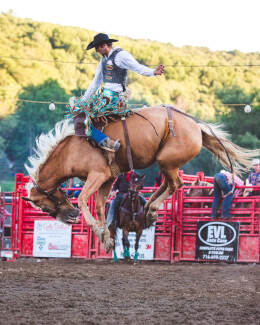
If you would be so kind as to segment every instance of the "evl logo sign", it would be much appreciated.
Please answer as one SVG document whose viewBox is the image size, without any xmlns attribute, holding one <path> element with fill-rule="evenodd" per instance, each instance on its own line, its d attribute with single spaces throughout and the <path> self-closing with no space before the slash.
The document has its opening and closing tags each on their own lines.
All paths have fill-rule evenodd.
<svg viewBox="0 0 260 325">
<path fill-rule="evenodd" d="M 201 227 L 199 230 L 198 235 L 200 240 L 205 244 L 211 246 L 224 246 L 228 245 L 233 242 L 236 238 L 236 231 L 232 226 L 227 223 L 221 222 L 209 222 Z"/>
</svg>

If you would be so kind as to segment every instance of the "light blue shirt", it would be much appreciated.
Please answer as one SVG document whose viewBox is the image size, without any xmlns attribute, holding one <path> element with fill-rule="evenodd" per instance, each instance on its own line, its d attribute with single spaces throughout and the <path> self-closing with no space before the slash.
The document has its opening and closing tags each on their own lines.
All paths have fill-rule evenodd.
<svg viewBox="0 0 260 325">
<path fill-rule="evenodd" d="M 131 54 L 123 50 L 118 53 L 115 58 L 115 62 L 117 66 L 123 69 L 131 70 L 141 75 L 148 76 L 154 76 L 155 69 L 149 68 L 139 63 L 135 60 Z M 99 87 L 103 81 L 102 60 L 101 60 L 98 65 L 95 75 L 91 83 L 86 91 L 80 100 L 83 103 L 87 101 L 96 91 Z M 122 85 L 117 83 L 105 83 L 104 88 L 114 91 L 119 93 L 123 91 Z M 115 47 L 109 52 L 108 58 L 112 54 L 114 50 L 118 49 L 120 47 Z"/>
</svg>

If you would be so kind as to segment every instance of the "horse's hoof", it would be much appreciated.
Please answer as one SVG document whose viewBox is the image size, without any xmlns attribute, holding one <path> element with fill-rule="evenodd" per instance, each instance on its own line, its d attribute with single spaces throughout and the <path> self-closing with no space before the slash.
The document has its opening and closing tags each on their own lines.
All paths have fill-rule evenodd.
<svg viewBox="0 0 260 325">
<path fill-rule="evenodd" d="M 111 248 L 112 249 L 114 246 L 114 240 L 111 238 L 108 239 L 103 243 L 106 254 L 108 254 Z"/>
<path fill-rule="evenodd" d="M 134 256 L 134 262 L 137 262 L 139 255 L 139 253 L 137 251 Z"/>
<path fill-rule="evenodd" d="M 157 221 L 157 215 L 155 214 L 149 213 L 146 217 L 146 227 L 147 227 L 149 228 L 153 223 Z"/>
<path fill-rule="evenodd" d="M 113 258 L 113 262 L 116 262 L 114 263 L 118 262 L 118 260 L 117 256 L 114 255 Z"/>
<path fill-rule="evenodd" d="M 104 227 L 99 227 L 96 232 L 96 234 L 98 238 L 101 242 L 104 242 L 104 235 L 105 231 Z"/>
<path fill-rule="evenodd" d="M 124 250 L 123 255 L 125 259 L 130 259 L 130 253 L 128 248 L 124 248 Z"/>
</svg>

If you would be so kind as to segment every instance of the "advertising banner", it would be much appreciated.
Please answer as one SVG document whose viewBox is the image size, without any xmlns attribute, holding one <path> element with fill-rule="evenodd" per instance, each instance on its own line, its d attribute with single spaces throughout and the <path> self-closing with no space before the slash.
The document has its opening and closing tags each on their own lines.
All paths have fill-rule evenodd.
<svg viewBox="0 0 260 325">
<path fill-rule="evenodd" d="M 152 226 L 148 228 L 143 230 L 142 234 L 139 241 L 139 247 L 138 252 L 139 254 L 138 259 L 141 260 L 153 260 L 154 256 L 154 242 L 155 230 L 155 226 Z M 118 258 L 124 258 L 123 255 L 122 231 L 122 229 L 117 228 L 116 236 L 115 241 L 115 247 L 116 253 Z M 134 232 L 130 232 L 128 236 L 128 238 L 130 245 L 130 254 L 132 260 L 134 258 L 135 250 L 134 246 L 135 244 L 136 235 Z"/>
<path fill-rule="evenodd" d="M 60 257 L 65 258 L 71 257 L 71 226 L 65 224 L 61 222 L 53 220 L 46 221 L 40 220 L 36 220 L 34 223 L 34 228 L 33 251 L 33 257 Z"/>
<path fill-rule="evenodd" d="M 197 224 L 196 251 L 196 259 L 211 260 L 225 261 L 230 262 L 235 262 L 237 259 L 238 249 L 238 245 L 240 222 L 226 222 L 210 221 L 212 222 L 198 221 Z"/>
</svg>

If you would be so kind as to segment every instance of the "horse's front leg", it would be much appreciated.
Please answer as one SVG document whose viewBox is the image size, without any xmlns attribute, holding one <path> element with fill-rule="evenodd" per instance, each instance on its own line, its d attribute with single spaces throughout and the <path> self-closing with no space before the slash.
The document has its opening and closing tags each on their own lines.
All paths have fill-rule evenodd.
<svg viewBox="0 0 260 325">
<path fill-rule="evenodd" d="M 87 224 L 93 231 L 97 236 L 102 243 L 104 240 L 104 228 L 98 224 L 97 220 L 92 216 L 87 205 L 88 198 L 100 188 L 103 183 L 107 181 L 108 177 L 106 174 L 98 172 L 90 172 L 84 186 L 78 199 L 78 205 L 81 210 L 83 214 Z M 113 246 L 113 241 L 108 244 Z"/>
<path fill-rule="evenodd" d="M 122 229 L 123 236 L 122 237 L 123 246 L 124 252 L 123 250 L 123 255 L 125 259 L 130 259 L 130 244 L 128 238 L 128 233 L 130 232 L 126 231 L 128 230 Z"/>
<path fill-rule="evenodd" d="M 107 226 L 106 222 L 105 209 L 105 205 L 114 179 L 109 179 L 107 182 L 102 185 L 98 191 L 96 203 L 96 212 L 100 221 L 101 225 L 102 228 L 103 226 L 104 232 L 103 236 L 104 238 L 104 246 L 107 253 L 109 252 L 110 248 L 114 246 L 114 238 L 111 234 Z"/>
<path fill-rule="evenodd" d="M 138 260 L 139 252 L 138 254 L 139 242 L 140 238 L 142 234 L 142 229 L 143 231 L 142 227 L 136 232 L 136 236 L 135 249 L 134 261 L 137 261 Z"/>
</svg>

